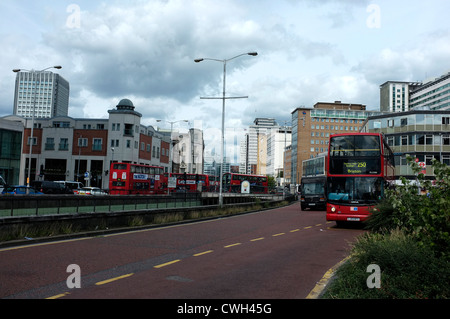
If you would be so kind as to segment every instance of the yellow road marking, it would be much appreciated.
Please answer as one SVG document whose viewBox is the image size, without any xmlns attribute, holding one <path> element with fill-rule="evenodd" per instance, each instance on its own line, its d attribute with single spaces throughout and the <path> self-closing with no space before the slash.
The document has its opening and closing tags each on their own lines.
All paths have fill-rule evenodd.
<svg viewBox="0 0 450 319">
<path fill-rule="evenodd" d="M 263 240 L 264 238 L 265 237 L 261 237 L 259 238 L 251 239 L 250 241 L 254 242 L 255 241 Z"/>
<path fill-rule="evenodd" d="M 226 248 L 233 247 L 234 246 L 241 245 L 241 243 L 236 243 L 234 244 L 233 244 L 225 246 L 223 247 Z"/>
<path fill-rule="evenodd" d="M 313 227 L 311 226 L 306 226 L 308 227 L 304 227 L 304 229 L 308 229 Z"/>
<path fill-rule="evenodd" d="M 95 285 L 102 285 L 118 280 L 132 276 L 135 273 L 132 273 L 128 274 L 116 277 L 106 280 L 95 283 Z"/>
<path fill-rule="evenodd" d="M 323 291 L 330 280 L 333 276 L 336 270 L 350 258 L 350 256 L 348 256 L 342 260 L 327 271 L 322 278 L 311 291 L 306 298 L 307 299 L 317 299 Z"/>
<path fill-rule="evenodd" d="M 206 251 L 192 255 L 195 256 L 199 256 L 213 252 L 213 250 L 210 250 Z"/>
<path fill-rule="evenodd" d="M 283 235 L 286 233 L 280 233 L 272 235 L 274 237 Z"/>
<path fill-rule="evenodd" d="M 318 223 L 320 224 L 316 224 L 315 226 L 321 226 L 323 224 Z"/>
<path fill-rule="evenodd" d="M 180 261 L 180 259 L 176 259 L 178 260 L 174 260 L 169 262 L 154 266 L 154 268 L 160 268 L 176 263 Z"/>
<path fill-rule="evenodd" d="M 19 246 L 11 247 L 0 249 L 0 252 L 6 251 L 15 250 L 26 248 L 27 248 L 50 245 L 62 243 L 66 243 L 71 242 L 84 240 L 91 239 L 94 237 L 85 237 L 81 238 L 78 238 L 65 240 L 61 240 L 49 242 L 32 244 L 28 245 Z"/>
<path fill-rule="evenodd" d="M 45 298 L 46 299 L 57 299 L 65 296 L 71 294 L 68 292 L 67 292 L 53 296 Z"/>
<path fill-rule="evenodd" d="M 291 233 L 299 231 L 301 229 L 295 229 L 290 231 Z"/>
</svg>

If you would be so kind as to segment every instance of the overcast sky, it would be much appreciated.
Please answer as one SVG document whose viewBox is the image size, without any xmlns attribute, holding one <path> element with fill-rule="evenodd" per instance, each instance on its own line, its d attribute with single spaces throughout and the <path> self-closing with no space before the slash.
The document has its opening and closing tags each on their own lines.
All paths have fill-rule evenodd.
<svg viewBox="0 0 450 319">
<path fill-rule="evenodd" d="M 311 107 L 317 102 L 344 102 L 365 104 L 369 110 L 379 110 L 379 85 L 388 80 L 421 81 L 450 72 L 450 0 L 372 1 L 354 0 L 187 0 L 112 1 L 80 0 L 0 0 L 0 117 L 13 113 L 15 73 L 11 69 L 19 68 L 40 70 L 53 65 L 63 65 L 57 72 L 70 82 L 69 116 L 76 118 L 108 118 L 107 110 L 114 108 L 122 98 L 129 98 L 143 115 L 142 124 L 158 126 L 155 120 L 176 121 L 185 119 L 211 133 L 219 131 L 221 126 L 222 101 L 199 97 L 220 97 L 222 89 L 223 64 L 215 61 L 194 62 L 195 58 L 227 59 L 246 52 L 257 51 L 259 56 L 242 56 L 227 63 L 227 96 L 249 96 L 245 99 L 226 100 L 226 131 L 243 131 L 257 117 L 272 117 L 283 125 L 297 106 Z M 187 124 L 177 123 L 175 127 L 183 128 Z"/>
</svg>

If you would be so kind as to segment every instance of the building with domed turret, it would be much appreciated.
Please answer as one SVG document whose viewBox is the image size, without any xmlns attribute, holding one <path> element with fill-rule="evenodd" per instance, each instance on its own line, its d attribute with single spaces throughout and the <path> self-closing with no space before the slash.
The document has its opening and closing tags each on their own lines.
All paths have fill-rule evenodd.
<svg viewBox="0 0 450 319">
<path fill-rule="evenodd" d="M 132 102 L 128 99 L 121 99 L 114 109 L 108 110 L 108 119 L 76 118 L 65 116 L 58 116 L 50 118 L 35 118 L 33 132 L 31 136 L 31 119 L 26 117 L 15 115 L 6 116 L 0 119 L 3 123 L 14 122 L 14 132 L 21 135 L 22 144 L 20 156 L 20 168 L 10 172 L 10 180 L 17 184 L 27 184 L 29 162 L 31 158 L 31 167 L 30 182 L 34 180 L 67 181 L 80 181 L 86 186 L 96 186 L 104 189 L 108 188 L 110 166 L 112 162 L 124 162 L 162 166 L 167 173 L 171 164 L 170 154 L 170 136 L 156 130 L 151 126 L 141 125 L 142 114 L 136 111 Z"/>
</svg>

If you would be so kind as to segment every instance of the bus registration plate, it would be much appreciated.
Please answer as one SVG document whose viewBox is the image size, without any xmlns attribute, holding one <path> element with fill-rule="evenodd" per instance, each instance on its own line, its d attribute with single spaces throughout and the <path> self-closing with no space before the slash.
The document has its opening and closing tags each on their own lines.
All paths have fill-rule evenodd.
<svg viewBox="0 0 450 319">
<path fill-rule="evenodd" d="M 347 221 L 360 221 L 360 218 L 355 218 L 349 217 L 348 216 Z"/>
</svg>

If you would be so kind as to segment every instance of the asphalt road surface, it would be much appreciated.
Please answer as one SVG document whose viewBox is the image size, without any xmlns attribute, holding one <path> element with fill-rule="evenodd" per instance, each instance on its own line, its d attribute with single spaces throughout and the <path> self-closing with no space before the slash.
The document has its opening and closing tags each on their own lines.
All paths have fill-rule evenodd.
<svg viewBox="0 0 450 319">
<path fill-rule="evenodd" d="M 324 211 L 301 211 L 298 203 L 286 207 L 221 219 L 93 237 L 0 249 L 0 298 L 62 298 L 125 298 L 228 299 L 245 298 L 258 299 L 262 298 L 281 299 L 305 298 L 328 269 L 349 255 L 350 243 L 364 230 L 335 228 L 335 223 L 326 223 Z"/>
</svg>

